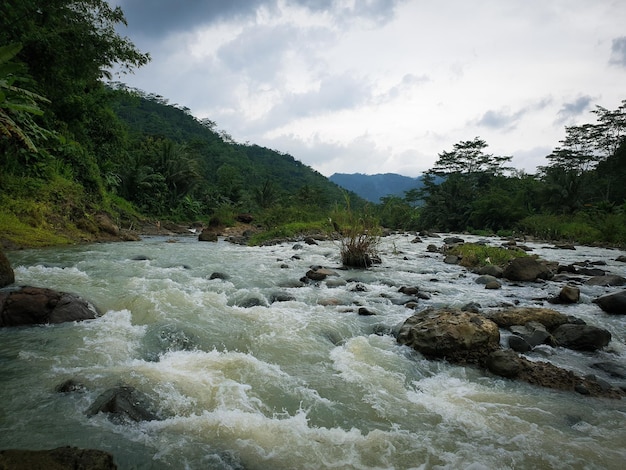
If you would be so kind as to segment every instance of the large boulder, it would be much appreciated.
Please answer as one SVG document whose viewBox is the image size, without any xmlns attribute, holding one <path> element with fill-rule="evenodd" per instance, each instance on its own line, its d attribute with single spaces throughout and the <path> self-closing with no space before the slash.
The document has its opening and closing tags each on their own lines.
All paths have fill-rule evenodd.
<svg viewBox="0 0 626 470">
<path fill-rule="evenodd" d="M 600 306 L 601 309 L 607 313 L 611 314 L 626 315 L 626 290 L 613 293 L 604 295 L 595 299 L 593 302 Z"/>
<path fill-rule="evenodd" d="M 590 325 L 570 324 L 564 324 L 555 329 L 552 333 L 553 337 L 558 345 L 571 349 L 586 351 L 594 351 L 599 349 L 608 345 L 611 339 L 611 334 L 608 330 Z"/>
<path fill-rule="evenodd" d="M 536 322 L 541 324 L 549 331 L 561 325 L 569 322 L 569 318 L 565 315 L 555 310 L 546 308 L 524 307 L 519 308 L 513 308 L 496 312 L 488 316 L 500 327 L 505 328 L 509 328 L 514 325 L 525 325 L 532 322 Z"/>
<path fill-rule="evenodd" d="M 444 308 L 440 309 L 428 309 L 408 318 L 399 330 L 397 338 L 398 342 L 409 346 L 429 357 L 444 358 L 452 362 L 484 364 L 489 354 L 499 348 L 500 336 L 498 326 L 493 322 L 479 314 L 453 309 Z"/>
<path fill-rule="evenodd" d="M 99 314 L 97 308 L 77 295 L 44 288 L 25 286 L 21 287 L 0 290 L 0 327 L 7 327 L 40 324 L 52 324 L 96 318 Z"/>
<path fill-rule="evenodd" d="M 11 284 L 15 282 L 14 272 L 8 259 L 0 249 L 0 288 L 4 287 Z"/>
<path fill-rule="evenodd" d="M 504 270 L 503 275 L 504 278 L 514 281 L 535 281 L 538 279 L 550 279 L 553 275 L 552 271 L 543 263 L 532 257 L 520 257 L 514 259 L 508 264 Z"/>
<path fill-rule="evenodd" d="M 68 446 L 49 450 L 34 450 L 12 449 L 0 451 L 0 469 L 7 470 L 39 469 L 54 470 L 114 470 L 118 468 L 113 459 L 112 455 L 104 451 L 92 449 L 82 449 Z"/>
</svg>

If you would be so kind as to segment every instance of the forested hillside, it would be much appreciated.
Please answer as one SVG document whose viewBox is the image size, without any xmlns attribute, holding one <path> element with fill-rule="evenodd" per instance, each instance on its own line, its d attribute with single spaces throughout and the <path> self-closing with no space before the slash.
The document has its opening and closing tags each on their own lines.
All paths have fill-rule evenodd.
<svg viewBox="0 0 626 470">
<path fill-rule="evenodd" d="M 31 246 L 92 240 L 118 232 L 112 228 L 135 228 L 144 219 L 184 222 L 217 220 L 220 224 L 230 224 L 237 213 L 252 212 L 257 223 L 267 228 L 292 221 L 327 219 L 327 213 L 339 204 L 349 203 L 358 208 L 364 202 L 353 194 L 347 194 L 325 177 L 288 155 L 254 145 L 238 144 L 224 131 L 218 132 L 214 121 L 193 118 L 189 109 L 169 104 L 166 98 L 138 90 L 127 89 L 121 81 L 111 82 L 110 67 L 126 70 L 144 66 L 151 57 L 116 33 L 116 25 L 126 23 L 120 7 L 112 8 L 105 0 L 61 1 L 43 4 L 35 0 L 11 1 L 0 4 L 0 236 L 5 246 Z"/>
</svg>

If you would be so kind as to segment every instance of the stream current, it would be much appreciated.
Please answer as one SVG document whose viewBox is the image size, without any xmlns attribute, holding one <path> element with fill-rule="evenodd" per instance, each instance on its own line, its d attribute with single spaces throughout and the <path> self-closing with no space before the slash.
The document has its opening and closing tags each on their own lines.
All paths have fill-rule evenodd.
<svg viewBox="0 0 626 470">
<path fill-rule="evenodd" d="M 414 312 L 400 304 L 407 299 L 397 288 L 416 285 L 431 298 L 418 300 L 418 310 L 431 306 L 460 306 L 476 301 L 484 311 L 507 305 L 550 307 L 611 331 L 612 341 L 602 352 L 584 353 L 543 346 L 526 357 L 550 361 L 584 375 L 590 373 L 616 383 L 592 365 L 601 361 L 626 365 L 626 316 L 606 315 L 591 300 L 616 288 L 581 285 L 581 301 L 574 305 L 552 305 L 540 300 L 558 294 L 563 282 L 515 284 L 504 281 L 502 289 L 488 290 L 473 281 L 477 277 L 460 266 L 444 264 L 442 254 L 426 252 L 427 243 L 444 244 L 439 238 L 411 244 L 414 236 L 394 235 L 380 240 L 381 264 L 365 270 L 340 270 L 339 245 L 327 240 L 314 245 L 288 243 L 267 247 L 244 247 L 221 240 L 216 243 L 198 242 L 195 237 L 148 237 L 142 241 L 8 252 L 19 285 L 32 285 L 76 293 L 97 305 L 104 315 L 88 322 L 0 329 L 0 448 L 47 449 L 66 445 L 110 451 L 120 469 L 548 469 L 623 469 L 626 461 L 626 400 L 596 399 L 504 379 L 473 368 L 429 360 L 397 342 L 390 333 Z M 102 413 L 89 418 L 85 412 L 102 391 L 124 383 L 148 395 L 161 419 L 147 422 L 114 423 Z M 550 250 L 547 245 L 527 243 L 542 258 L 566 264 L 583 260 L 607 262 L 603 269 L 626 277 L 626 264 L 615 261 L 620 251 L 579 246 L 574 250 Z M 319 283 L 299 286 L 298 280 L 314 265 L 329 267 L 339 274 Z M 85 391 L 58 393 L 54 388 L 69 378 L 85 384 Z M 376 315 L 358 316 L 358 306 L 365 306 Z M 497 246 L 502 241 L 493 237 L 486 241 Z M 210 279 L 218 271 L 223 278 Z M 468 242 L 479 238 L 462 236 Z"/>
</svg>

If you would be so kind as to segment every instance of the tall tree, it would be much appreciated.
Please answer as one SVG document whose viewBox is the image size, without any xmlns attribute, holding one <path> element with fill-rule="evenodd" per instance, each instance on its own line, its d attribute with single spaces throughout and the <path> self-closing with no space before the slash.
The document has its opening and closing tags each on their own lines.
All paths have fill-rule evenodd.
<svg viewBox="0 0 626 470">
<path fill-rule="evenodd" d="M 489 146 L 486 142 L 478 137 L 470 141 L 464 141 L 454 144 L 452 151 L 445 151 L 439 154 L 438 159 L 433 168 L 428 172 L 433 174 L 442 175 L 456 173 L 467 174 L 488 173 L 494 175 L 499 175 L 510 168 L 504 166 L 504 164 L 510 162 L 511 156 L 495 156 L 492 154 L 487 154 L 483 151 Z"/>
<path fill-rule="evenodd" d="M 469 225 L 475 200 L 486 191 L 493 179 L 503 175 L 505 171 L 511 169 L 504 165 L 511 160 L 511 156 L 495 156 L 484 152 L 488 144 L 478 137 L 470 141 L 462 141 L 454 145 L 452 151 L 445 151 L 441 153 L 433 168 L 424 175 L 424 186 L 421 193 L 425 204 L 421 212 L 419 225 L 424 228 L 436 228 L 444 230 L 464 230 Z"/>
</svg>

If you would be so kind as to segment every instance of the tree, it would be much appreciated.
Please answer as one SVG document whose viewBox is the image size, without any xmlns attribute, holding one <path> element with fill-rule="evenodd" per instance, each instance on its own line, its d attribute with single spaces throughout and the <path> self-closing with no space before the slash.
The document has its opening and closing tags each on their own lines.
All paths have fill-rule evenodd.
<svg viewBox="0 0 626 470">
<path fill-rule="evenodd" d="M 477 137 L 470 141 L 462 141 L 454 145 L 453 150 L 442 152 L 433 168 L 426 173 L 423 180 L 424 186 L 420 193 L 424 202 L 424 206 L 421 211 L 419 226 L 426 229 L 435 228 L 442 230 L 465 230 L 468 226 L 473 209 L 474 202 L 482 193 L 486 192 L 493 179 L 502 176 L 506 170 L 511 169 L 503 165 L 511 160 L 511 156 L 496 156 L 483 152 L 488 147 L 485 141 Z M 411 197 L 417 196 L 411 193 Z"/>
<path fill-rule="evenodd" d="M 33 92 L 19 86 L 23 82 L 27 82 L 25 65 L 14 61 L 13 60 L 21 48 L 21 44 L 12 44 L 0 47 L 0 134 L 14 143 L 27 149 L 32 152 L 36 152 L 37 148 L 35 144 L 38 138 L 45 136 L 46 132 L 33 120 L 33 116 L 41 116 L 43 112 L 38 103 L 46 103 L 50 101 Z"/>
<path fill-rule="evenodd" d="M 120 25 L 127 25 L 121 7 L 111 7 L 106 0 L 49 0 L 45 2 L 34 0 L 8 0 L 0 3 L 0 44 L 21 43 L 22 47 L 16 59 L 26 64 L 29 72 L 37 85 L 36 91 L 51 101 L 44 107 L 43 126 L 48 128 L 72 134 L 68 136 L 84 143 L 85 136 L 89 135 L 90 117 L 98 113 L 103 104 L 97 95 L 101 92 L 103 86 L 102 79 L 111 77 L 111 69 L 116 66 L 122 72 L 128 72 L 147 63 L 150 55 L 139 52 L 128 38 L 120 36 L 116 29 Z"/>
<path fill-rule="evenodd" d="M 511 160 L 511 156 L 496 156 L 484 153 L 488 144 L 477 136 L 472 141 L 464 141 L 454 144 L 452 151 L 444 151 L 438 155 L 439 158 L 429 173 L 435 174 L 441 176 L 454 173 L 469 174 L 488 173 L 494 175 L 501 175 L 506 170 L 511 169 L 503 165 Z"/>
</svg>

